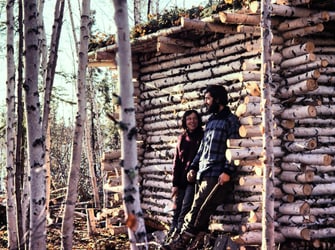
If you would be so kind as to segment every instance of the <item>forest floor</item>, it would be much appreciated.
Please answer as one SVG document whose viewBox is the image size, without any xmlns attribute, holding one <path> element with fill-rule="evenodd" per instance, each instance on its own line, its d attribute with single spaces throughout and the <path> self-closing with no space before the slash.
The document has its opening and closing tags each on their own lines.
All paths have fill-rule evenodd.
<svg viewBox="0 0 335 250">
<path fill-rule="evenodd" d="M 101 250 L 124 249 L 122 250 L 130 249 L 128 239 L 128 235 L 124 234 L 120 234 L 116 236 L 112 236 L 107 229 L 100 229 L 94 236 L 90 236 L 89 237 L 85 220 L 83 224 L 79 221 L 75 221 L 75 229 L 73 239 L 73 250 L 81 249 L 92 250 Z M 49 226 L 47 230 L 47 250 L 56 250 L 61 249 L 61 225 L 52 224 L 54 225 Z M 7 242 L 8 238 L 7 234 L 7 230 L 4 225 L 0 230 L 0 250 L 7 249 Z"/>
<path fill-rule="evenodd" d="M 75 250 L 79 249 L 98 250 L 123 249 L 123 250 L 130 249 L 128 239 L 128 235 L 122 234 L 115 236 L 111 236 L 107 230 L 99 230 L 99 233 L 89 237 L 87 232 L 87 228 L 76 228 L 74 233 L 73 240 L 73 249 Z M 61 231 L 60 226 L 58 227 L 53 225 L 53 226 L 48 227 L 47 238 L 47 250 L 56 250 L 61 249 Z M 7 249 L 7 240 L 8 240 L 6 227 L 2 227 L 0 230 L 0 249 Z"/>
<path fill-rule="evenodd" d="M 125 250 L 130 249 L 130 245 L 128 239 L 128 235 L 124 234 L 112 235 L 107 228 L 99 228 L 95 234 L 90 237 L 88 233 L 86 220 L 78 218 L 74 221 L 75 227 L 73 238 L 73 250 L 115 250 Z M 50 225 L 47 229 L 47 250 L 57 250 L 61 249 L 61 223 Z M 7 243 L 8 239 L 6 226 L 2 226 L 0 229 L 0 250 L 7 249 Z M 153 240 L 150 232 L 148 235 L 149 249 L 151 250 L 158 249 L 157 244 Z"/>
</svg>

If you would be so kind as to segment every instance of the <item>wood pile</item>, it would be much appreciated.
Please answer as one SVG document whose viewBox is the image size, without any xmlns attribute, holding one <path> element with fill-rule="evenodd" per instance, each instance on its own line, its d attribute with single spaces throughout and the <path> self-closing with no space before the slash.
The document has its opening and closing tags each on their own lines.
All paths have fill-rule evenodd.
<svg viewBox="0 0 335 250">
<path fill-rule="evenodd" d="M 103 182 L 103 197 L 104 205 L 102 210 L 96 213 L 96 215 L 92 214 L 92 211 L 88 219 L 88 222 L 92 221 L 89 225 L 91 228 L 94 220 L 100 224 L 103 220 L 106 227 L 112 235 L 123 234 L 127 232 L 127 228 L 124 224 L 124 213 L 122 195 L 123 190 L 122 187 L 122 177 L 120 163 L 120 159 L 121 155 L 120 151 L 113 151 L 109 152 L 105 152 L 101 160 L 101 166 Z"/>
</svg>

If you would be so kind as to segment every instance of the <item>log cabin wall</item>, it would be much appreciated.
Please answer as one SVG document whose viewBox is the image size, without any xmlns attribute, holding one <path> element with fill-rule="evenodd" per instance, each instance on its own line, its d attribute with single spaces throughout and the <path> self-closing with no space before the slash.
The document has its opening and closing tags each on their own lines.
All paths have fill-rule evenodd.
<svg viewBox="0 0 335 250">
<path fill-rule="evenodd" d="M 237 165 L 238 176 L 235 180 L 235 190 L 224 206 L 220 206 L 212 217 L 209 229 L 216 233 L 229 233 L 240 245 L 253 245 L 260 246 L 262 242 L 262 181 L 263 153 L 262 138 L 264 134 L 260 105 L 261 65 L 261 48 L 259 2 L 252 2 L 248 9 L 233 13 L 223 12 L 207 20 L 199 21 L 183 19 L 182 24 L 183 29 L 210 32 L 199 40 L 183 35 L 179 26 L 149 37 L 157 39 L 144 38 L 136 43 L 133 52 L 137 62 L 137 119 L 139 130 L 139 154 L 142 208 L 146 219 L 154 223 L 167 224 L 171 221 L 172 203 L 170 197 L 172 163 L 175 143 L 181 131 L 180 122 L 182 114 L 188 109 L 195 109 L 202 112 L 203 99 L 201 93 L 208 84 L 221 84 L 228 89 L 230 101 L 229 106 L 239 116 L 241 123 L 240 131 L 241 139 L 228 141 L 227 157 Z M 272 3 L 272 81 L 271 86 L 273 115 L 275 122 L 273 130 L 273 139 L 275 164 L 273 176 L 275 204 L 275 240 L 277 245 L 309 249 L 313 248 L 334 249 L 335 228 L 334 176 L 335 132 L 334 126 L 335 46 L 335 9 L 333 1 L 278 1 Z M 154 46 L 154 51 L 147 48 Z"/>
<path fill-rule="evenodd" d="M 201 91 L 209 84 L 222 84 L 227 87 L 231 99 L 230 106 L 236 107 L 242 96 L 247 94 L 240 80 L 243 76 L 241 69 L 243 58 L 251 59 L 260 56 L 258 51 L 249 51 L 245 49 L 247 43 L 251 43 L 256 38 L 249 35 L 237 34 L 229 37 L 213 41 L 205 46 L 190 50 L 188 54 L 156 54 L 151 58 L 140 58 L 141 65 L 139 78 L 141 95 L 139 104 L 143 113 L 143 127 L 141 131 L 146 139 L 143 145 L 144 152 L 141 170 L 142 182 L 142 206 L 145 211 L 149 210 L 152 217 L 156 220 L 168 223 L 170 219 L 172 205 L 170 196 L 172 163 L 175 145 L 178 136 L 181 132 L 181 117 L 186 109 L 197 109 L 200 113 L 203 102 Z M 252 78 L 249 80 L 257 80 Z"/>
<path fill-rule="evenodd" d="M 231 101 L 229 105 L 241 119 L 240 140 L 230 141 L 230 149 L 226 156 L 237 163 L 238 176 L 234 192 L 228 204 L 219 208 L 213 218 L 209 229 L 232 234 L 237 242 L 243 245 L 261 245 L 262 159 L 262 137 L 263 129 L 260 106 L 260 89 L 261 41 L 259 29 L 250 22 L 240 29 L 253 30 L 248 33 L 229 34 L 186 52 L 169 54 L 159 53 L 140 57 L 140 106 L 143 111 L 143 134 L 145 139 L 141 171 L 142 181 L 142 205 L 147 217 L 167 224 L 171 218 L 171 210 L 172 206 L 170 196 L 172 159 L 177 136 L 180 132 L 180 119 L 184 110 L 193 109 L 201 111 L 202 100 L 201 91 L 209 84 L 222 84 L 227 88 Z M 334 109 L 333 99 L 334 91 L 334 33 L 324 31 L 326 23 L 335 16 L 322 10 L 318 11 L 306 8 L 301 14 L 296 14 L 294 7 L 277 6 L 273 9 L 277 15 L 273 17 L 273 75 L 272 94 L 273 108 L 276 125 L 274 129 L 275 182 L 275 240 L 277 244 L 287 241 L 297 244 L 319 246 L 323 244 L 330 244 L 335 234 L 332 224 L 335 220 L 331 215 L 335 209 L 333 198 L 329 195 L 334 194 L 333 173 L 334 137 L 335 133 L 332 120 Z M 250 19 L 258 16 L 249 14 Z M 228 20 L 232 14 L 226 13 Z"/>
</svg>

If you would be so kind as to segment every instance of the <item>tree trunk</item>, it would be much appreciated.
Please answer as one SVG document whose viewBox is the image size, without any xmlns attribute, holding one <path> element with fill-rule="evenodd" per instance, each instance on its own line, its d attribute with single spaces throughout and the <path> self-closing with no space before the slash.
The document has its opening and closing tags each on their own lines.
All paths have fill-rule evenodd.
<svg viewBox="0 0 335 250">
<path fill-rule="evenodd" d="M 274 189 L 274 155 L 273 140 L 274 133 L 273 131 L 274 125 L 271 95 L 272 74 L 271 47 L 272 36 L 271 23 L 271 14 L 270 10 L 271 4 L 271 0 L 263 0 L 261 8 L 261 31 L 262 53 L 261 82 L 261 94 L 262 100 L 261 102 L 262 108 L 260 109 L 266 111 L 262 113 L 262 117 L 264 130 L 263 139 L 264 158 L 263 165 L 264 163 L 263 172 L 263 190 L 262 195 L 263 199 L 262 208 L 262 249 L 272 249 L 275 245 L 275 236 L 274 213 L 274 195 L 273 197 Z"/>
<path fill-rule="evenodd" d="M 50 113 L 51 97 L 58 55 L 58 49 L 61 32 L 63 21 L 63 17 L 65 1 L 63 0 L 57 0 L 55 7 L 54 19 L 53 30 L 50 45 L 50 50 L 49 59 L 47 63 L 46 73 L 44 75 L 44 104 L 43 111 L 42 132 L 46 139 L 45 146 L 46 146 L 45 151 L 46 180 L 46 194 L 47 216 L 49 217 L 50 186 L 51 185 L 50 164 L 50 155 L 51 143 L 50 126 L 51 120 Z"/>
<path fill-rule="evenodd" d="M 30 232 L 29 249 L 46 249 L 46 201 L 45 186 L 46 180 L 45 176 L 44 155 L 45 155 L 44 148 L 44 140 L 42 132 L 41 114 L 38 91 L 39 59 L 38 40 L 38 19 L 37 0 L 28 0 L 24 2 L 25 47 L 25 83 L 24 87 L 26 95 L 25 96 L 25 104 L 27 116 L 28 159 L 30 170 L 30 188 L 31 192 L 30 199 Z"/>
<path fill-rule="evenodd" d="M 121 139 L 121 154 L 122 178 L 124 188 L 124 192 L 123 196 L 124 200 L 125 212 L 131 249 L 137 249 L 136 243 L 147 243 L 146 232 L 142 211 L 140 204 L 139 186 L 138 179 L 137 154 L 136 135 L 135 112 L 133 96 L 134 88 L 132 84 L 132 70 L 130 42 L 128 19 L 128 9 L 126 1 L 117 0 L 113 0 L 115 11 L 114 18 L 117 28 L 117 36 L 119 67 L 118 67 L 120 90 L 121 105 L 122 107 L 120 116 Z M 146 245 L 144 249 L 148 249 Z"/>
<path fill-rule="evenodd" d="M 134 24 L 135 26 L 141 23 L 141 1 L 139 0 L 134 0 Z"/>
<path fill-rule="evenodd" d="M 16 174 L 15 170 L 15 158 L 14 154 L 15 150 L 15 102 L 15 71 L 14 48 L 14 10 L 13 12 L 14 1 L 8 0 L 6 8 L 7 18 L 7 79 L 6 83 L 7 87 L 6 104 L 7 113 L 6 120 L 6 167 L 7 171 L 6 184 L 6 190 L 7 198 L 6 202 L 7 220 L 8 244 L 8 249 L 17 249 L 19 245 L 18 233 L 18 229 L 16 221 L 17 215 L 16 207 L 15 184 L 15 178 Z"/>
<path fill-rule="evenodd" d="M 75 26 L 74 22 L 72 9 L 71 0 L 66 1 L 68 2 L 69 13 L 71 24 L 72 32 L 74 39 L 75 44 L 76 54 L 79 55 L 78 43 L 77 34 L 76 36 Z"/>
<path fill-rule="evenodd" d="M 26 222 L 28 217 L 28 209 L 24 209 L 23 205 L 25 200 L 27 200 L 29 195 L 27 196 L 23 194 L 24 190 L 24 175 L 25 171 L 26 141 L 26 131 L 25 127 L 24 117 L 23 88 L 23 73 L 24 65 L 23 60 L 24 52 L 23 54 L 24 47 L 23 38 L 24 40 L 23 29 L 23 10 L 22 1 L 19 1 L 18 6 L 18 32 L 19 36 L 18 57 L 18 70 L 17 93 L 17 125 L 16 148 L 16 168 L 15 175 L 16 203 L 18 232 L 20 248 L 24 248 L 24 244 L 26 244 L 26 248 L 28 247 L 26 239 L 27 231 L 28 227 Z M 27 203 L 24 204 L 28 205 Z"/>
<path fill-rule="evenodd" d="M 68 187 L 66 196 L 64 216 L 62 227 L 62 249 L 68 250 L 72 250 L 72 240 L 74 229 L 74 212 L 78 194 L 77 189 L 78 185 L 82 151 L 82 145 L 84 133 L 84 126 L 86 119 L 86 97 L 85 93 L 86 89 L 86 74 L 88 55 L 88 48 L 90 29 L 90 0 L 83 0 L 82 3 L 81 24 L 80 33 L 80 43 L 78 69 L 78 78 L 77 82 L 78 94 L 78 110 L 75 123 L 75 129 L 73 137 L 73 144 L 70 171 L 68 178 Z"/>
<path fill-rule="evenodd" d="M 98 189 L 97 182 L 95 167 L 94 150 L 94 115 L 94 90 L 93 85 L 91 80 L 88 84 L 87 91 L 87 97 L 89 104 L 90 115 L 88 115 L 89 119 L 85 122 L 85 145 L 87 160 L 88 161 L 90 177 L 92 186 L 92 190 L 95 207 L 96 208 L 100 208 L 100 202 Z"/>
</svg>

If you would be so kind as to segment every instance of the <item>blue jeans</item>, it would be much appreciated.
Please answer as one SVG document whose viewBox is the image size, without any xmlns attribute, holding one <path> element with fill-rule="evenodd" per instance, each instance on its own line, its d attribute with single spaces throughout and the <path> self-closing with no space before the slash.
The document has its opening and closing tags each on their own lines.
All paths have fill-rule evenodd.
<svg viewBox="0 0 335 250">
<path fill-rule="evenodd" d="M 183 201 L 182 202 L 181 210 L 178 219 L 178 223 L 177 230 L 179 230 L 180 231 L 184 222 L 184 219 L 186 215 L 190 210 L 194 199 L 195 189 L 195 185 L 194 183 L 192 184 L 188 184 L 185 190 L 184 197 Z"/>
<path fill-rule="evenodd" d="M 182 230 L 194 234 L 196 234 L 201 231 L 207 231 L 209 224 L 210 220 L 210 216 L 216 211 L 217 206 L 222 205 L 232 190 L 233 184 L 232 182 L 228 182 L 223 185 L 218 186 L 213 194 L 211 192 L 218 182 L 218 177 L 204 177 L 200 182 L 194 197 L 194 200 L 191 209 L 187 214 L 185 218 Z"/>
<path fill-rule="evenodd" d="M 184 189 L 178 188 L 178 191 L 176 197 L 176 207 L 174 211 L 172 220 L 172 224 L 170 228 L 170 231 L 176 230 L 180 231 L 182 227 L 184 220 L 185 215 L 188 213 L 191 207 L 193 201 L 195 189 L 195 184 L 188 184 L 186 188 Z"/>
</svg>

